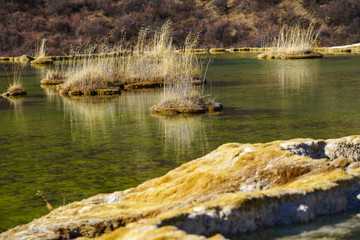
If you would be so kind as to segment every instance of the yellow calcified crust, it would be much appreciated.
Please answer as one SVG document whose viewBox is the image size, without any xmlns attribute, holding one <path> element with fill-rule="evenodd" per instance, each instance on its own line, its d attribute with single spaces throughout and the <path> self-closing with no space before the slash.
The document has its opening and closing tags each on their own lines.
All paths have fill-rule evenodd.
<svg viewBox="0 0 360 240">
<path fill-rule="evenodd" d="M 38 64 L 42 65 L 51 64 L 53 63 L 53 60 L 47 57 L 38 57 L 40 58 L 36 58 L 36 59 L 31 61 L 31 64 Z"/>
<path fill-rule="evenodd" d="M 289 59 L 301 59 L 318 58 L 322 58 L 323 56 L 322 54 L 318 53 L 314 53 L 300 54 L 302 53 L 296 54 L 290 54 L 272 53 L 264 53 L 257 56 L 258 59 L 284 59 L 282 60 Z"/>
<path fill-rule="evenodd" d="M 213 54 L 214 53 L 221 53 L 225 52 L 225 49 L 223 48 L 212 48 L 208 51 Z"/>
<path fill-rule="evenodd" d="M 0 235 L 4 239 L 24 239 L 28 236 L 46 237 L 56 239 L 60 236 L 66 238 L 66 234 L 90 237 L 97 237 L 104 232 L 109 233 L 114 229 L 120 228 L 109 235 L 104 235 L 102 239 L 143 239 L 158 239 L 154 236 L 163 236 L 159 239 L 172 239 L 167 234 L 172 232 L 186 239 L 183 230 L 188 233 L 202 234 L 209 236 L 219 233 L 233 233 L 253 230 L 271 225 L 308 221 L 317 215 L 345 210 L 351 206 L 360 205 L 355 193 L 360 192 L 360 170 L 359 166 L 360 154 L 360 136 L 351 136 L 346 138 L 325 140 L 299 139 L 288 141 L 277 141 L 268 143 L 250 144 L 228 143 L 205 156 L 182 165 L 161 177 L 147 181 L 134 188 L 110 194 L 102 194 L 55 209 L 49 214 L 26 225 L 20 226 Z M 144 227 L 148 234 L 142 235 Z"/>
<path fill-rule="evenodd" d="M 130 224 L 126 227 L 122 227 L 108 234 L 106 234 L 96 239 L 101 240 L 107 240 L 126 239 L 130 239 L 153 240 L 158 240 L 162 239 L 164 240 L 168 239 L 175 240 L 222 240 L 226 239 L 219 234 L 212 236 L 214 237 L 207 238 L 203 236 L 188 234 L 185 231 L 179 230 L 175 227 L 171 226 L 166 226 L 158 228 L 154 223 L 154 225 L 146 224 Z"/>
</svg>

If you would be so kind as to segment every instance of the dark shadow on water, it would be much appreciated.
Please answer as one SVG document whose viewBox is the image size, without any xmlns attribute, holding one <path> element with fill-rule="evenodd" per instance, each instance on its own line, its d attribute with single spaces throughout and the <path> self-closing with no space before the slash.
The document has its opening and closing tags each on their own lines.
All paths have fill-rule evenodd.
<svg viewBox="0 0 360 240">
<path fill-rule="evenodd" d="M 233 235 L 227 235 L 226 237 L 232 240 L 259 240 L 302 239 L 344 239 L 348 240 L 353 239 L 357 239 L 360 234 L 360 218 L 356 216 L 359 209 L 343 213 L 323 215 L 309 223 L 303 223 L 284 226 L 277 226 L 249 233 Z"/>
</svg>

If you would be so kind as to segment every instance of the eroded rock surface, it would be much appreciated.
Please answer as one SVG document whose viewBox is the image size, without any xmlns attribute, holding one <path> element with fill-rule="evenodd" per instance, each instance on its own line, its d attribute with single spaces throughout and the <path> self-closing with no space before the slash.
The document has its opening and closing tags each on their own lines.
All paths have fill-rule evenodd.
<svg viewBox="0 0 360 240">
<path fill-rule="evenodd" d="M 183 165 L 158 178 L 150 180 L 134 188 L 110 194 L 102 194 L 55 209 L 51 213 L 28 224 L 16 227 L 0 235 L 0 239 L 72 239 L 80 237 L 111 239 L 166 239 L 170 236 L 166 231 L 172 232 L 181 239 L 204 239 L 208 237 L 221 238 L 218 234 L 230 234 L 256 230 L 269 226 L 309 221 L 319 215 L 337 212 L 360 206 L 360 177 L 359 152 L 360 136 L 351 136 L 346 138 L 325 140 L 301 139 L 286 141 L 278 141 L 262 144 L 247 144 L 231 143 L 223 145 L 207 155 Z"/>
<path fill-rule="evenodd" d="M 340 157 L 350 159 L 356 161 L 360 161 L 360 144 L 358 136 L 349 136 L 342 138 L 338 139 L 320 140 L 292 140 L 288 142 L 281 144 L 284 149 L 301 156 L 308 156 L 315 159 L 322 158 L 327 158 L 333 160 Z"/>
</svg>

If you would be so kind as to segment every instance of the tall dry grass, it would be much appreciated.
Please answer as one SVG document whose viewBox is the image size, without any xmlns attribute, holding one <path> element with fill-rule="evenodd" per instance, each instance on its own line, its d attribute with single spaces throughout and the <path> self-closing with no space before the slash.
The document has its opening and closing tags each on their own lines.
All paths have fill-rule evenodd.
<svg viewBox="0 0 360 240">
<path fill-rule="evenodd" d="M 13 74 L 10 81 L 10 78 L 9 81 L 9 87 L 7 88 L 7 92 L 9 92 L 9 93 L 23 90 L 22 78 L 21 77 L 23 69 L 23 67 L 16 65 L 13 69 Z"/>
<path fill-rule="evenodd" d="M 308 27 L 304 28 L 300 24 L 296 24 L 291 26 L 285 25 L 282 26 L 278 34 L 272 41 L 270 44 L 271 52 L 282 54 L 301 54 L 305 53 L 310 52 L 315 48 L 318 38 L 320 31 L 315 28 L 315 24 L 311 23 Z"/>
<path fill-rule="evenodd" d="M 74 58 L 67 62 L 62 60 L 59 70 L 67 69 L 63 77 L 66 79 L 62 87 L 63 89 L 80 90 L 103 89 L 112 85 L 117 75 L 116 63 L 118 60 L 114 58 L 106 58 L 103 54 L 110 51 L 110 46 L 104 41 L 92 45 L 84 44 L 72 48 L 71 53 L 74 57 Z"/>
<path fill-rule="evenodd" d="M 164 88 L 164 93 L 162 98 L 160 102 L 157 106 L 167 108 L 200 108 L 204 107 L 204 103 L 201 94 L 200 88 L 193 86 L 192 82 L 194 78 L 201 77 L 205 61 L 191 51 L 198 43 L 198 35 L 194 34 L 189 34 L 186 39 L 184 46 L 183 53 L 181 54 L 175 54 L 172 64 L 172 69 L 173 71 L 169 74 L 169 78 Z"/>
<path fill-rule="evenodd" d="M 192 59 L 188 59 L 184 62 L 184 55 L 178 54 L 172 43 L 172 39 L 170 35 L 172 26 L 170 21 L 168 21 L 157 31 L 156 31 L 152 37 L 147 38 L 148 33 L 148 29 L 144 28 L 140 30 L 138 40 L 133 53 L 125 58 L 123 63 L 118 66 L 120 70 L 119 73 L 120 74 L 119 78 L 126 83 L 153 81 L 167 81 L 172 80 L 183 71 L 190 71 L 193 78 L 200 76 L 200 68 L 195 64 L 188 64 L 188 61 L 192 61 Z M 189 53 L 186 57 L 190 56 Z"/>
<path fill-rule="evenodd" d="M 114 81 L 114 76 L 116 76 L 116 70 L 113 65 L 114 65 L 114 59 L 107 59 L 99 57 L 92 57 L 79 61 L 74 64 L 70 66 L 66 74 L 66 80 L 62 87 L 66 89 L 79 90 L 102 89 L 111 86 Z"/>
<path fill-rule="evenodd" d="M 44 39 L 46 38 L 42 39 L 40 46 L 37 46 L 35 52 L 34 56 L 36 57 L 34 58 L 42 58 L 46 56 L 46 39 Z"/>
<path fill-rule="evenodd" d="M 189 51 L 182 54 L 177 53 L 170 36 L 171 30 L 171 23 L 170 21 L 165 24 L 149 38 L 147 37 L 148 33 L 148 29 L 144 28 L 140 30 L 137 43 L 132 54 L 115 57 L 104 57 L 106 53 L 111 51 L 112 47 L 107 44 L 102 44 L 89 46 L 86 54 L 73 54 L 81 57 L 70 62 L 66 76 L 66 81 L 62 87 L 73 90 L 88 90 L 96 88 L 104 88 L 121 83 L 125 84 L 134 83 L 139 83 L 153 81 L 163 81 L 167 82 L 169 86 L 166 91 L 170 90 L 179 94 L 179 88 L 183 89 L 182 94 L 195 91 L 191 89 L 191 81 L 195 78 L 199 78 L 201 74 L 203 64 L 198 56 Z M 197 42 L 197 35 L 190 34 L 185 44 L 185 49 L 192 49 Z"/>
</svg>

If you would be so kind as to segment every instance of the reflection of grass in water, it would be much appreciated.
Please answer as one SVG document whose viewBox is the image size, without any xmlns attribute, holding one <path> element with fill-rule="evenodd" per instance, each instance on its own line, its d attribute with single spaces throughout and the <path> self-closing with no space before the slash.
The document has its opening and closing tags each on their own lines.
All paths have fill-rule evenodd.
<svg viewBox="0 0 360 240">
<path fill-rule="evenodd" d="M 154 103 L 159 101 L 159 100 L 162 95 L 162 91 L 159 89 L 150 89 L 148 90 L 130 91 L 126 91 L 122 93 L 120 98 L 121 102 L 127 109 L 127 111 L 130 111 L 135 113 L 139 113 L 139 115 L 142 115 L 148 113 L 149 109 Z"/>
<path fill-rule="evenodd" d="M 77 128 L 81 128 L 97 136 L 96 133 L 99 131 L 106 132 L 108 122 L 113 123 L 117 121 L 117 114 L 119 110 L 118 103 L 115 99 L 104 97 L 95 97 L 83 98 L 85 97 L 74 98 L 62 97 L 63 102 L 63 106 L 65 114 L 69 117 L 71 127 L 74 131 Z"/>
<path fill-rule="evenodd" d="M 50 102 L 57 101 L 61 98 L 60 97 L 58 91 L 56 90 L 56 86 L 53 86 L 41 85 L 39 86 L 43 89 L 45 94 L 47 98 Z"/>
<path fill-rule="evenodd" d="M 27 122 L 25 116 L 23 112 L 23 108 L 24 100 L 22 97 L 9 97 L 11 98 L 7 98 L 7 100 L 10 104 L 10 109 L 11 107 L 14 111 L 14 116 L 13 121 L 17 129 L 21 134 L 25 134 L 27 131 Z"/>
<path fill-rule="evenodd" d="M 23 106 L 23 98 L 19 97 L 13 97 L 11 98 L 7 98 L 7 99 L 10 104 L 10 108 L 12 108 L 16 110 L 20 110 L 20 112 Z"/>
<path fill-rule="evenodd" d="M 302 91 L 307 87 L 310 86 L 314 78 L 317 78 L 317 72 L 314 68 L 316 64 L 315 60 L 290 61 L 284 61 L 280 60 L 278 61 L 273 61 L 272 66 L 274 70 L 274 75 L 270 78 L 275 78 L 277 82 L 281 85 L 281 90 L 283 94 L 287 93 L 289 91 L 300 93 Z"/>
<path fill-rule="evenodd" d="M 176 159 L 180 159 L 181 161 L 185 160 L 180 158 L 185 155 L 187 151 L 189 153 L 193 147 L 197 148 L 201 153 L 203 148 L 208 145 L 208 141 L 205 130 L 205 125 L 202 120 L 203 116 L 204 115 L 186 116 L 181 115 L 177 116 L 165 116 L 153 115 L 159 118 L 159 123 L 161 128 L 161 132 L 165 147 L 172 151 L 175 150 Z"/>
</svg>

